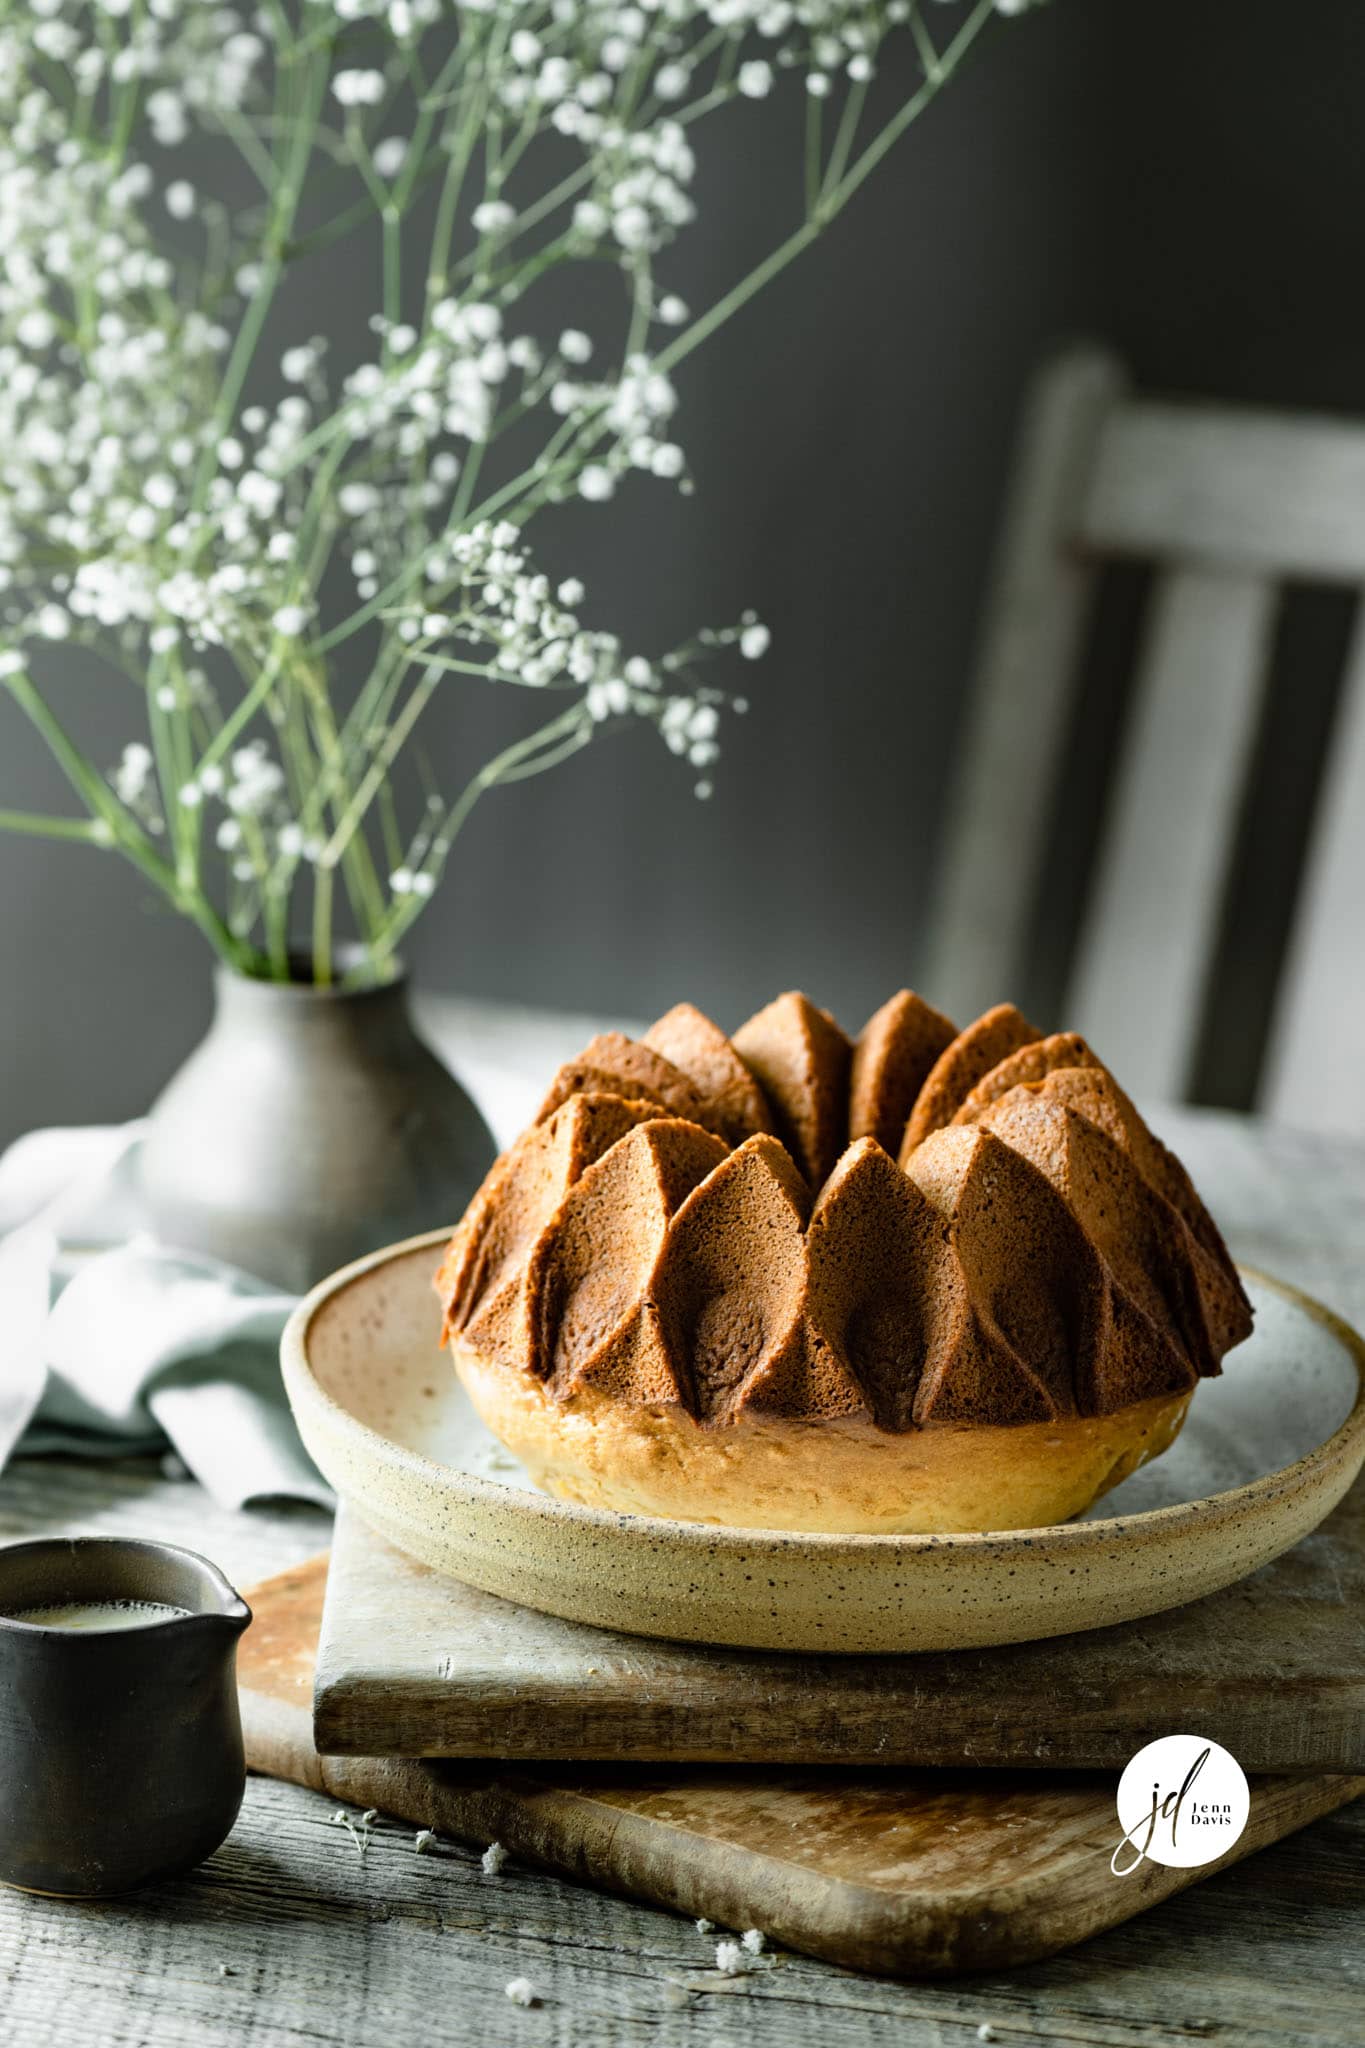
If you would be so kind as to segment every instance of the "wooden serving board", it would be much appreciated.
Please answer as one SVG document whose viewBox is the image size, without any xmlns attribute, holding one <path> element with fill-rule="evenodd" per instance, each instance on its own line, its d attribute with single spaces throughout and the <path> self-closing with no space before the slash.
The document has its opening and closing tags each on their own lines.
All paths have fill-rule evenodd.
<svg viewBox="0 0 1365 2048">
<path fill-rule="evenodd" d="M 851 1967 L 899 1976 L 941 1975 L 1019 1964 L 1070 1946 L 1295 1830 L 1365 1792 L 1365 1777 L 1263 1778 L 1254 1781 L 1249 1826 L 1231 1855 L 1201 1871 L 1170 1870 L 1147 1862 L 1128 1878 L 1112 1877 L 1108 1862 L 1118 1834 L 1112 1775 L 878 1771 L 866 1773 L 541 1768 L 507 1773 L 483 1763 L 321 1757 L 313 1744 L 309 1706 L 327 1566 L 324 1556 L 266 1582 L 248 1595 L 255 1618 L 239 1649 L 241 1699 L 250 1767 L 482 1846 L 499 1840 L 512 1855 L 598 1886 L 716 1922 L 719 1930 L 761 1928 L 773 1945 L 795 1948 Z"/>
<path fill-rule="evenodd" d="M 1119 1769 L 1142 1744 L 1160 1734 L 1195 1731 L 1222 1743 L 1248 1770 L 1365 1771 L 1365 1483 L 1360 1483 L 1315 1534 L 1244 1582 L 1178 1610 L 1108 1629 L 1009 1647 L 892 1657 L 818 1657 L 725 1649 L 622 1635 L 527 1610 L 431 1571 L 390 1546 L 344 1507 L 338 1518 L 315 1689 L 315 1741 L 327 1754 L 690 1761 Z"/>
</svg>

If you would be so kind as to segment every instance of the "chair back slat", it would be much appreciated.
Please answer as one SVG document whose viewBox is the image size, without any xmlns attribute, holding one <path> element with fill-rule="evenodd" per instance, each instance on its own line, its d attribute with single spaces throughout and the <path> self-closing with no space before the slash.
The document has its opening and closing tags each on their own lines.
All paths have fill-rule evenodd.
<svg viewBox="0 0 1365 2048">
<path fill-rule="evenodd" d="M 1300 891 L 1299 910 L 1281 981 L 1258 1106 L 1273 1117 L 1309 1129 L 1365 1137 L 1365 602 L 1358 612 L 1312 837 Z"/>
<path fill-rule="evenodd" d="M 924 983 L 949 1013 L 965 1021 L 1017 986 L 1022 933 L 1038 880 L 1056 789 L 1057 770 L 1078 680 L 1078 659 L 1095 565 L 1071 544 L 1100 432 L 1124 388 L 1123 374 L 1112 357 L 1085 349 L 1050 364 L 1035 382 L 1023 423 L 1020 450 L 1004 515 L 977 678 L 952 790 Z"/>
<path fill-rule="evenodd" d="M 1079 514 L 1079 537 L 1099 554 L 1211 563 L 1288 577 L 1358 585 L 1365 577 L 1365 427 L 1349 422 L 1137 399 L 1116 410 L 1105 423 Z"/>
<path fill-rule="evenodd" d="M 1139 1096 L 1175 1100 L 1185 1093 L 1202 1011 L 1206 976 L 1215 946 L 1238 818 L 1261 716 L 1276 603 L 1275 586 L 1261 576 L 1182 566 L 1167 570 L 1159 581 L 1138 673 L 1135 702 L 1080 933 L 1064 1015 Z"/>
</svg>

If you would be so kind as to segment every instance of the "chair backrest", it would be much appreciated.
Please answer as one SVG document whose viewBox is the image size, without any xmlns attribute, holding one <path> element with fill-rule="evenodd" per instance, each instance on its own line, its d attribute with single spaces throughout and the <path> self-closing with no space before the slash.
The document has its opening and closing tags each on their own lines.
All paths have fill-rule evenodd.
<svg viewBox="0 0 1365 2048">
<path fill-rule="evenodd" d="M 968 1016 L 1018 987 L 1083 666 L 1081 655 L 1098 573 L 1109 559 L 1152 563 L 1155 573 L 1125 734 L 1069 971 L 1065 1024 L 1084 1033 L 1140 1096 L 1180 1101 L 1188 1091 L 1246 784 L 1260 727 L 1281 586 L 1289 579 L 1365 589 L 1365 424 L 1134 397 L 1111 356 L 1085 348 L 1050 363 L 1031 392 L 1003 523 L 979 667 L 945 835 L 925 989 L 954 1014 Z M 1352 639 L 1261 1078 L 1260 1104 L 1269 1114 L 1312 1128 L 1365 1129 L 1365 606 Z"/>
</svg>

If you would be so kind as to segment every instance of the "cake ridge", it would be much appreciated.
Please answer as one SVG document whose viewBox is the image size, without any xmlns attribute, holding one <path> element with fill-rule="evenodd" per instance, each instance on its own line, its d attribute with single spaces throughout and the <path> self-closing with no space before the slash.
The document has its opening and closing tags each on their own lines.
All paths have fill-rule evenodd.
<svg viewBox="0 0 1365 2048">
<path fill-rule="evenodd" d="M 444 1332 L 569 1404 L 591 1391 L 640 1407 L 678 1407 L 707 1429 L 760 1413 L 821 1421 L 862 1415 L 880 1433 L 1102 1415 L 1193 1387 L 1250 1328 L 1250 1306 L 1222 1239 L 1178 1160 L 1161 1145 L 1099 1059 L 1076 1033 L 1040 1034 L 1011 1004 L 998 1005 L 963 1030 L 902 989 L 851 1044 L 830 1015 L 792 990 L 727 1038 L 699 1009 L 678 1003 L 638 1040 L 602 1033 L 556 1073 L 536 1119 L 496 1163 L 457 1229 L 437 1277 Z"/>
</svg>

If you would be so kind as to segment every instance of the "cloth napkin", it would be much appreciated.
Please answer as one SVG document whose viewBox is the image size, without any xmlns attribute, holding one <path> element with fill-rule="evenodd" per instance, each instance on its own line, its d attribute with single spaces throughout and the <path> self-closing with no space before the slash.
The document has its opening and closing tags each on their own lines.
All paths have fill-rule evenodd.
<svg viewBox="0 0 1365 2048">
<path fill-rule="evenodd" d="M 142 1126 L 37 1131 L 17 1141 L 0 1159 L 0 1468 L 14 1451 L 116 1456 L 171 1448 L 220 1504 L 236 1508 L 261 1498 L 285 1496 L 330 1507 L 333 1497 L 303 1449 L 282 1389 L 277 1345 L 294 1300 L 245 1272 L 154 1240 L 139 1201 L 136 1166 Z"/>
</svg>

